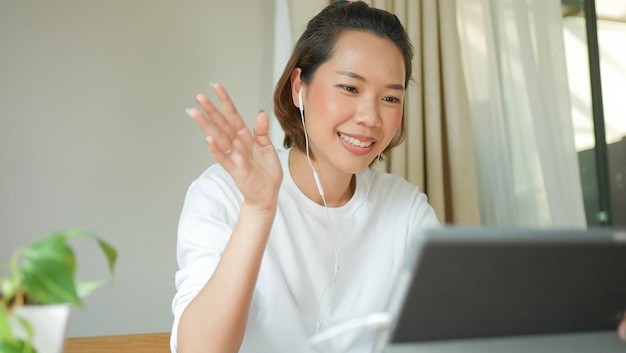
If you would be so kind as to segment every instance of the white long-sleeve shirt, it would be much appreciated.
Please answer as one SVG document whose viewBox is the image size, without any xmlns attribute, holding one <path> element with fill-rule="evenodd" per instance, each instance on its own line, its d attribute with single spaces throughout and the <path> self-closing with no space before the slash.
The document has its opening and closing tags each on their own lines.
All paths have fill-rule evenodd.
<svg viewBox="0 0 626 353">
<path fill-rule="evenodd" d="M 292 180 L 288 167 L 288 151 L 279 151 L 284 176 L 279 194 L 277 211 L 262 262 L 252 302 L 245 334 L 240 352 L 273 353 L 316 352 L 308 343 L 309 337 L 343 322 L 375 312 L 384 311 L 397 273 L 403 261 L 409 236 L 418 228 L 439 226 L 439 222 L 425 195 L 414 185 L 401 178 L 369 168 L 356 175 L 356 188 L 352 199 L 342 207 L 325 208 L 306 197 Z M 185 308 L 210 278 L 228 241 L 238 217 L 243 198 L 228 173 L 220 165 L 213 165 L 192 183 L 188 191 L 180 218 L 178 233 L 177 256 L 180 270 L 175 274 L 177 291 L 172 304 L 174 320 L 171 338 L 172 352 L 176 352 L 178 322 Z M 367 327 L 334 338 L 317 346 L 318 352 L 362 352 L 371 350 L 375 335 Z"/>
</svg>

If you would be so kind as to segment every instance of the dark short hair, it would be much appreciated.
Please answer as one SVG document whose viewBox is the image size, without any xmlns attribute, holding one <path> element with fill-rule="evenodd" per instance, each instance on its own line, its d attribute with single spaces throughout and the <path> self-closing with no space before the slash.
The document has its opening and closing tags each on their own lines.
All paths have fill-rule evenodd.
<svg viewBox="0 0 626 353">
<path fill-rule="evenodd" d="M 337 5 L 335 4 L 327 7 L 309 21 L 307 27 L 297 42 L 290 58 L 276 86 L 274 97 L 274 112 L 285 133 L 284 144 L 285 149 L 293 146 L 305 152 L 305 139 L 298 108 L 293 103 L 292 97 L 291 74 L 296 67 L 301 69 L 301 79 L 306 83 L 310 82 L 321 65 L 330 59 L 339 36 L 346 31 L 356 31 L 372 33 L 382 38 L 389 38 L 396 45 L 403 55 L 405 67 L 405 87 L 407 87 L 412 73 L 412 67 L 413 49 L 405 29 L 397 17 L 389 12 L 371 7 L 365 3 L 359 1 Z M 406 127 L 404 117 L 399 130 L 383 153 L 386 155 L 390 149 L 398 145 L 404 140 Z"/>
</svg>

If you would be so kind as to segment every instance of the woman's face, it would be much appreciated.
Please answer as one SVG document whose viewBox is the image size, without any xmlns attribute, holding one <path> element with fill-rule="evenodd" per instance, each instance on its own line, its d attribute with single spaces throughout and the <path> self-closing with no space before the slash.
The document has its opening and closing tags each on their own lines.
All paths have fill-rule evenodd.
<svg viewBox="0 0 626 353">
<path fill-rule="evenodd" d="M 346 31 L 338 39 L 332 57 L 318 68 L 311 82 L 302 88 L 303 103 L 311 153 L 320 169 L 335 169 L 340 172 L 352 174 L 365 169 L 388 145 L 400 126 L 403 114 L 405 71 L 404 59 L 401 52 L 390 39 L 379 37 L 372 33 L 353 31 Z M 300 86 L 295 82 L 291 82 L 294 89 L 294 104 L 298 105 L 297 100 L 297 92 Z M 296 69 L 298 74 L 293 76 L 293 81 L 299 81 L 299 69 Z"/>
</svg>

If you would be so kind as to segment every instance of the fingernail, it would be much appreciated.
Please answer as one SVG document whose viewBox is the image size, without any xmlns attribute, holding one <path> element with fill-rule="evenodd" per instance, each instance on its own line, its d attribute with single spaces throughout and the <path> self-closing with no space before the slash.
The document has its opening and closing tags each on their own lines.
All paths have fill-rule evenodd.
<svg viewBox="0 0 626 353">
<path fill-rule="evenodd" d="M 185 108 L 185 113 L 191 117 L 191 108 L 187 108 L 186 110 Z"/>
</svg>

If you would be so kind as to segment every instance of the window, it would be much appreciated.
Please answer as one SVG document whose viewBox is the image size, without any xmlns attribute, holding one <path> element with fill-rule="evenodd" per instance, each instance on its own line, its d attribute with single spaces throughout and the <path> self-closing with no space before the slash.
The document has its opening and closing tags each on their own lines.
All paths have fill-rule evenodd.
<svg viewBox="0 0 626 353">
<path fill-rule="evenodd" d="M 564 17 L 563 22 L 568 75 L 571 95 L 572 113 L 587 220 L 589 226 L 601 226 L 626 227 L 626 45 L 626 0 L 562 0 Z"/>
</svg>

